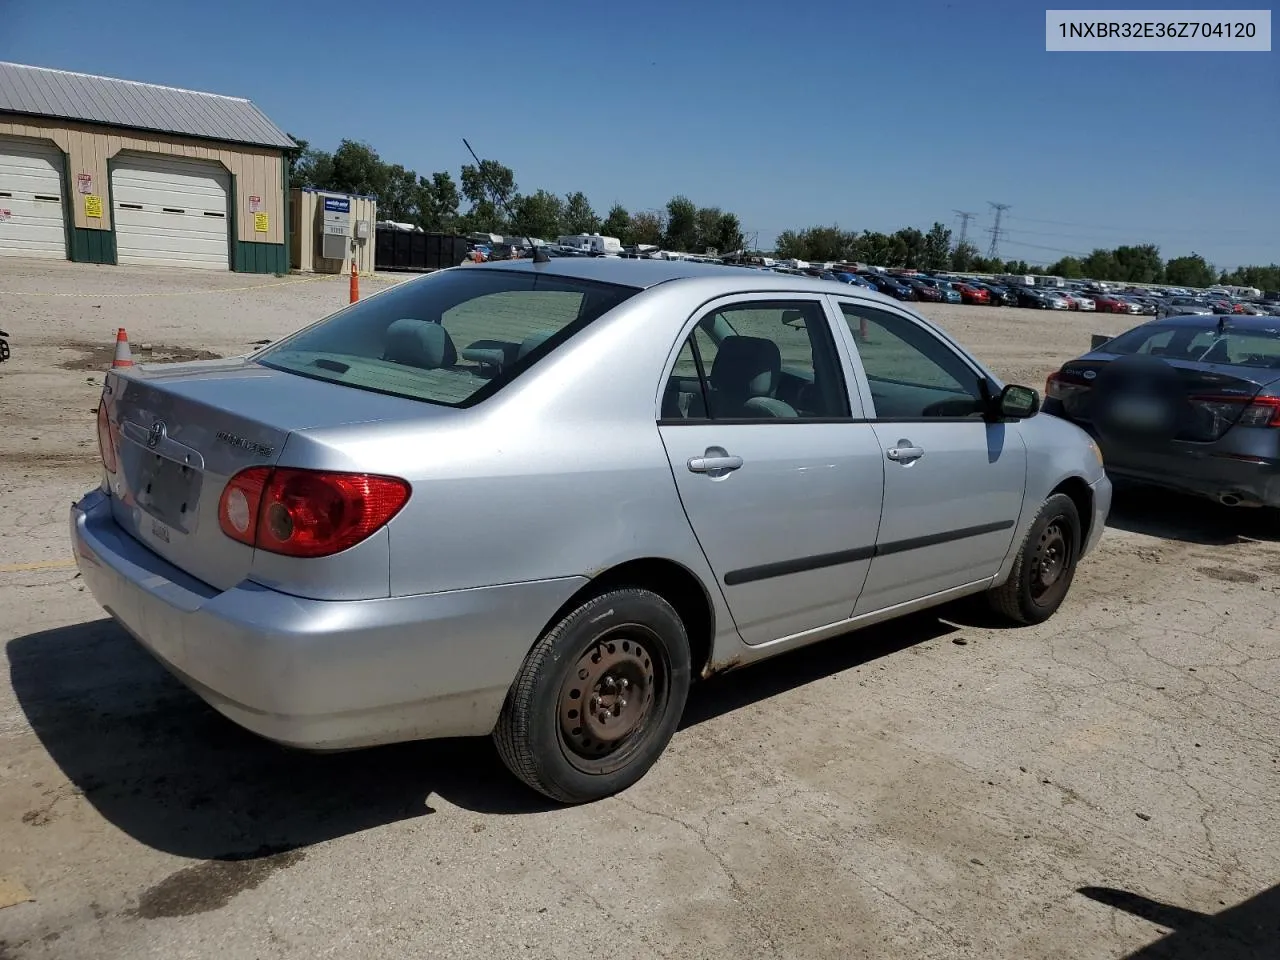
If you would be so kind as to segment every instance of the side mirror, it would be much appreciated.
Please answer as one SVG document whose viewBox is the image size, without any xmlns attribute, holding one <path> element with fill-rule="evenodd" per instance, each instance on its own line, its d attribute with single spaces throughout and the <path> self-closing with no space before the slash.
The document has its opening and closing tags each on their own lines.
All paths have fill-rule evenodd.
<svg viewBox="0 0 1280 960">
<path fill-rule="evenodd" d="M 1011 384 L 1004 387 L 999 397 L 998 406 L 999 413 L 1002 418 L 1016 420 L 1026 419 L 1034 416 L 1040 411 L 1041 399 L 1036 389 L 1024 386 Z"/>
</svg>

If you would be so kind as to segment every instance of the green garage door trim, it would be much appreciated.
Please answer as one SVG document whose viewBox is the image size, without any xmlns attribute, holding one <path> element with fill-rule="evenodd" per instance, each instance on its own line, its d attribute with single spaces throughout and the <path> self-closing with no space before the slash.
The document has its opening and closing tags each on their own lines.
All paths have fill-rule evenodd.
<svg viewBox="0 0 1280 960">
<path fill-rule="evenodd" d="M 232 268 L 237 272 L 273 274 L 288 272 L 285 244 L 277 244 L 240 241 L 235 244 L 235 261 Z"/>
</svg>

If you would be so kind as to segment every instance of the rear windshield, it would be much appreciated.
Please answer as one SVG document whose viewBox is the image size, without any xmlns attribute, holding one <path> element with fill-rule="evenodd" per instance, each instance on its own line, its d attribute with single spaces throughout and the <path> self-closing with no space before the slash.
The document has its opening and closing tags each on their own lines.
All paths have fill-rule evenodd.
<svg viewBox="0 0 1280 960">
<path fill-rule="evenodd" d="M 1147 354 L 1173 359 L 1272 369 L 1280 369 L 1280 323 L 1276 329 L 1227 329 L 1220 334 L 1215 327 L 1199 327 L 1177 325 L 1140 327 L 1123 334 L 1106 344 L 1105 352 L 1119 354 Z"/>
<path fill-rule="evenodd" d="M 268 348 L 254 358 L 265 366 L 361 389 L 461 408 L 484 400 L 571 336 L 639 291 L 634 288 L 538 273 L 459 267 L 407 282 L 350 307 Z"/>
</svg>

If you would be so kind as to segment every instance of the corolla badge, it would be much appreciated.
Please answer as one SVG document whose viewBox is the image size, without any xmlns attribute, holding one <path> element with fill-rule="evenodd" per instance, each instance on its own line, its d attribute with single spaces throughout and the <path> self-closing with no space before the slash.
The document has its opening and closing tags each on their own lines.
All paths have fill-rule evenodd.
<svg viewBox="0 0 1280 960">
<path fill-rule="evenodd" d="M 148 448 L 154 448 L 166 437 L 167 431 L 166 424 L 162 421 L 155 421 L 148 432 L 147 441 Z"/>
</svg>

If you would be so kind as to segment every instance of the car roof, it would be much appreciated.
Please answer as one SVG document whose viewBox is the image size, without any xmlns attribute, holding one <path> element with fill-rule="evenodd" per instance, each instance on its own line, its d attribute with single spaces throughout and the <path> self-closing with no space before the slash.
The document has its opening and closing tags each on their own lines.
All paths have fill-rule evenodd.
<svg viewBox="0 0 1280 960">
<path fill-rule="evenodd" d="M 1251 330 L 1264 331 L 1274 331 L 1280 324 L 1280 316 L 1273 315 L 1269 316 L 1261 315 L 1233 314 L 1193 315 L 1179 314 L 1148 322 L 1153 326 L 1168 326 L 1202 328 L 1209 328 L 1216 325 L 1220 316 L 1228 319 L 1227 330 L 1247 331 Z"/>
<path fill-rule="evenodd" d="M 596 257 L 556 258 L 542 264 L 525 259 L 470 265 L 453 269 L 480 270 L 500 270 L 539 273 L 573 279 L 579 279 L 644 289 L 675 281 L 720 281 L 724 294 L 784 289 L 793 292 L 835 293 L 847 296 L 850 292 L 850 286 L 837 280 L 824 280 L 803 274 L 784 274 L 773 270 L 686 261 Z M 895 304 L 893 298 L 863 288 L 857 294 L 861 297 Z"/>
</svg>

